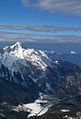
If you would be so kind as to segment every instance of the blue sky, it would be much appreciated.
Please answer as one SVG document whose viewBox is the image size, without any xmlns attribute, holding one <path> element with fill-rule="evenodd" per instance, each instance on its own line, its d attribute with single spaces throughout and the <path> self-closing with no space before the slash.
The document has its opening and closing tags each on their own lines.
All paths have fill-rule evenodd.
<svg viewBox="0 0 81 119">
<path fill-rule="evenodd" d="M 81 39 L 80 40 L 81 32 L 81 0 L 42 0 L 0 0 L 0 41 L 2 40 L 18 40 L 21 33 L 22 37 L 22 40 L 38 42 L 39 41 L 43 42 L 43 41 L 50 42 L 56 42 L 58 43 L 63 42 L 67 43 L 68 42 L 72 42 L 79 43 Z M 4 37 L 2 37 L 2 34 L 4 34 Z M 60 38 L 61 35 L 61 40 L 59 40 Z M 68 40 L 68 39 L 72 39 L 73 40 Z M 29 35 L 27 38 L 27 34 Z M 23 35 L 24 33 L 26 35 Z M 15 36 L 13 35 L 16 34 Z M 56 37 L 57 35 L 57 39 Z M 9 39 L 8 38 L 9 36 Z M 52 37 L 54 38 L 51 38 Z M 42 41 L 41 40 L 42 38 Z"/>
</svg>

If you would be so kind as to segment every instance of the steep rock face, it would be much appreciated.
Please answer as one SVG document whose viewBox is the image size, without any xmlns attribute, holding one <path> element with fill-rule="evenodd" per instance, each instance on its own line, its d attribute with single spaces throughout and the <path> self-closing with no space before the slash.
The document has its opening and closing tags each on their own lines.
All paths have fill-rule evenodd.
<svg viewBox="0 0 81 119">
<path fill-rule="evenodd" d="M 61 61 L 56 62 L 52 60 L 42 51 L 36 51 L 33 49 L 26 49 L 22 48 L 20 43 L 18 42 L 12 46 L 8 46 L 2 49 L 0 53 L 0 85 L 3 85 L 2 88 L 4 87 L 4 93 L 11 90 L 10 94 L 7 95 L 10 96 L 12 92 L 12 97 L 15 97 L 17 101 L 18 100 L 20 99 L 21 104 L 26 98 L 29 102 L 30 99 L 32 101 L 39 97 L 39 94 L 42 93 L 49 95 L 52 95 L 57 97 L 62 98 L 65 96 L 73 95 L 77 95 L 80 94 L 81 90 L 81 70 L 77 65 L 67 62 Z M 18 89 L 18 93 L 20 94 L 19 90 L 22 90 L 22 93 L 26 94 L 23 99 L 23 95 L 18 98 L 17 99 L 17 94 L 15 93 Z M 4 96 L 6 94 L 3 94 L 4 101 L 10 98 L 8 98 Z M 7 90 L 5 90 L 5 85 L 6 87 Z M 26 91 L 28 94 L 27 96 Z M 7 85 L 5 84 L 8 83 Z M 12 91 L 15 90 L 14 92 Z M 0 95 L 2 95 L 1 93 Z M 28 93 L 29 92 L 31 93 Z M 2 99 L 1 100 L 2 102 Z"/>
</svg>

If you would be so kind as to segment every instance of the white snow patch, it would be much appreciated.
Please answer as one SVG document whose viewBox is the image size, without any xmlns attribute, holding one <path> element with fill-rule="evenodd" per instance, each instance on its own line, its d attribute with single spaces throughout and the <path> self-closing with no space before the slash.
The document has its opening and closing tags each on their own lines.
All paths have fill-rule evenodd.
<svg viewBox="0 0 81 119">
<path fill-rule="evenodd" d="M 69 112 L 71 110 L 65 109 L 61 109 L 61 112 Z"/>
<path fill-rule="evenodd" d="M 68 115 L 65 115 L 63 118 L 66 119 L 64 118 L 68 118 Z"/>
<path fill-rule="evenodd" d="M 44 104 L 49 102 L 46 100 L 41 100 L 37 99 L 39 100 L 34 101 L 39 104 L 42 103 L 43 104 L 44 102 Z"/>
<path fill-rule="evenodd" d="M 49 101 L 45 100 L 43 100 L 37 99 L 35 102 L 21 105 L 16 106 L 18 107 L 13 107 L 13 110 L 18 112 L 21 111 L 25 111 L 29 112 L 28 118 L 32 116 L 40 116 L 46 113 L 48 110 L 52 105 Z"/>
<path fill-rule="evenodd" d="M 73 55 L 76 54 L 78 53 L 75 51 L 72 51 L 69 53 Z"/>
<path fill-rule="evenodd" d="M 59 64 L 59 61 L 55 61 L 56 64 Z"/>
<path fill-rule="evenodd" d="M 53 90 L 50 84 L 48 83 L 46 83 L 46 86 L 49 91 L 52 91 Z"/>
<path fill-rule="evenodd" d="M 22 105 L 26 108 L 31 109 L 29 111 L 30 115 L 29 113 L 28 118 L 32 116 L 40 116 L 46 113 L 51 106 L 52 105 L 47 105 L 41 106 L 40 102 L 41 103 L 48 103 L 46 102 L 36 101 L 36 102 L 28 104 L 26 104 Z"/>
</svg>

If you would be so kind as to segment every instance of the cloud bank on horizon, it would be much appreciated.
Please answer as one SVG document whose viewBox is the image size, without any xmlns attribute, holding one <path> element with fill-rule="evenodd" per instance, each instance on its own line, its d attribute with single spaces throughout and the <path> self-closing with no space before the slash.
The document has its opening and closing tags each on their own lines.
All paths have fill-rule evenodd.
<svg viewBox="0 0 81 119">
<path fill-rule="evenodd" d="M 37 42 L 41 43 L 40 42 L 44 43 L 42 42 L 46 43 L 44 42 L 49 43 L 81 43 L 81 36 L 67 35 L 47 35 L 33 34 L 19 33 L 17 33 L 13 32 L 15 33 L 11 32 L 13 33 L 9 32 L 0 32 L 0 41 L 19 41 L 23 42 L 21 41 L 26 42 L 24 41 L 31 42 L 35 42 L 33 43 Z"/>
<path fill-rule="evenodd" d="M 46 42 L 61 43 L 81 43 L 81 37 L 80 33 L 78 36 L 78 32 L 81 32 L 81 27 L 73 27 L 57 26 L 31 26 L 19 25 L 15 24 L 17 25 L 11 24 L 12 25 L 8 24 L 0 24 L 0 41 L 20 41 L 35 42 Z M 66 35 L 65 33 L 64 35 L 65 31 L 66 31 L 67 34 L 67 31 L 72 32 L 71 34 Z M 59 32 L 58 34 L 59 30 L 61 32 L 63 31 L 64 33 L 61 35 Z M 21 31 L 31 31 L 29 32 L 24 32 L 24 33 Z M 57 36 L 56 34 L 55 32 L 57 32 Z M 76 31 L 77 35 L 75 33 Z M 72 33 L 74 34 L 72 36 Z M 31 32 L 33 31 L 34 33 Z M 9 29 L 9 33 L 8 31 Z M 47 34 L 44 34 L 45 33 Z M 49 33 L 51 34 L 48 34 Z"/>
</svg>

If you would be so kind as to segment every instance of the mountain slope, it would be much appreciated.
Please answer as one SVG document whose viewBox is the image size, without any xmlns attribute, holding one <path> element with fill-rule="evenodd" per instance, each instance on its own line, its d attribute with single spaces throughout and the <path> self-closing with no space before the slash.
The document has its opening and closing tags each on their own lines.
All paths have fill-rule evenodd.
<svg viewBox="0 0 81 119">
<path fill-rule="evenodd" d="M 11 46 L 7 46 L 0 50 L 0 94 L 0 103 L 5 102 L 6 102 L 10 105 L 17 106 L 15 105 L 21 104 L 20 108 L 23 108 L 23 103 L 32 103 L 29 105 L 33 106 L 32 101 L 36 106 L 39 105 L 42 110 L 41 103 L 43 103 L 42 106 L 52 105 L 52 102 L 56 101 L 61 100 L 64 98 L 67 98 L 73 96 L 80 95 L 81 93 L 81 68 L 75 64 L 69 63 L 71 62 L 61 60 L 57 61 L 54 61 L 50 58 L 42 51 L 39 50 L 39 51 L 32 49 L 24 49 L 18 41 L 17 43 Z M 26 105 L 26 108 L 28 108 L 28 105 Z M 28 111 L 27 109 L 24 110 Z M 39 100 L 39 102 L 36 101 Z M 43 101 L 43 102 L 40 101 L 44 100 Z M 47 103 L 45 102 L 46 100 L 47 102 Z M 29 112 L 32 113 L 31 111 Z M 30 109 L 31 110 L 32 107 Z"/>
</svg>

